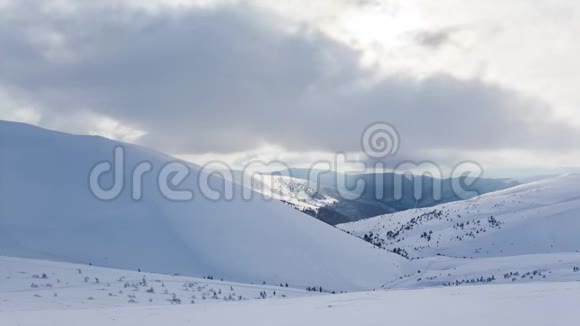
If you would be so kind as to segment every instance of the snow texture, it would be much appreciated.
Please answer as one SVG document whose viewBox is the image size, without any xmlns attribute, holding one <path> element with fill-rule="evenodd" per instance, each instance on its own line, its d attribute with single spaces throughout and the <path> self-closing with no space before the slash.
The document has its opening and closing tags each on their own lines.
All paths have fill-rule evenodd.
<svg viewBox="0 0 580 326">
<path fill-rule="evenodd" d="M 75 136 L 18 123 L 0 122 L 0 255 L 46 259 L 126 269 L 194 276 L 210 276 L 236 282 L 277 284 L 286 282 L 295 287 L 317 286 L 336 291 L 374 288 L 400 276 L 403 259 L 390 253 L 375 250 L 372 246 L 275 200 L 266 201 L 258 193 L 250 200 L 242 200 L 240 186 L 234 186 L 235 199 L 231 201 L 206 199 L 197 188 L 200 168 L 188 163 L 190 172 L 179 188 L 194 191 L 194 200 L 186 202 L 177 202 L 166 199 L 156 186 L 159 170 L 174 158 L 135 145 L 125 144 L 94 136 Z M 125 148 L 125 187 L 119 197 L 111 201 L 103 201 L 93 196 L 88 187 L 89 172 L 96 163 L 112 160 L 114 148 L 119 145 Z M 154 169 L 143 177 L 143 198 L 139 201 L 132 200 L 130 193 L 131 170 L 140 162 L 149 161 Z M 210 183 L 216 188 L 228 186 L 229 182 L 212 175 Z M 104 186 L 113 182 L 110 174 L 101 180 Z"/>
</svg>

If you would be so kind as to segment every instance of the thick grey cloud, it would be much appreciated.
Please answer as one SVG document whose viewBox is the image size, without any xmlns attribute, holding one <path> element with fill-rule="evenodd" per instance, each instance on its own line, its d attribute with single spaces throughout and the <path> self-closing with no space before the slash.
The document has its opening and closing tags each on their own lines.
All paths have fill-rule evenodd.
<svg viewBox="0 0 580 326">
<path fill-rule="evenodd" d="M 109 116 L 148 133 L 139 142 L 170 152 L 178 153 L 227 152 L 248 150 L 265 143 L 279 145 L 294 151 L 319 150 L 323 151 L 358 150 L 361 130 L 373 121 L 387 121 L 399 128 L 402 149 L 409 153 L 433 150 L 467 150 L 520 149 L 565 150 L 578 144 L 578 132 L 563 122 L 552 121 L 550 108 L 537 100 L 525 97 L 500 86 L 487 84 L 476 79 L 462 80 L 443 74 L 421 79 L 405 75 L 378 76 L 372 70 L 360 68 L 357 52 L 305 26 L 293 26 L 268 13 L 246 6 L 219 7 L 211 9 L 168 10 L 151 13 L 128 7 L 82 6 L 67 12 L 45 10 L 22 2 L 0 11 L 0 87 L 14 96 L 28 101 L 44 112 L 46 118 L 86 110 Z M 431 42 L 445 41 L 445 34 Z"/>
</svg>

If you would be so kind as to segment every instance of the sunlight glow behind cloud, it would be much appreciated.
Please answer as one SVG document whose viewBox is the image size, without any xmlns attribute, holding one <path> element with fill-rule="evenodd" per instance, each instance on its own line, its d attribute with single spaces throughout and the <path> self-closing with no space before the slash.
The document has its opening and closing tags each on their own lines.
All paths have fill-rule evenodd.
<svg viewBox="0 0 580 326">
<path fill-rule="evenodd" d="M 546 4 L 528 0 L 518 0 L 507 3 L 447 0 L 381 1 L 315 1 L 277 2 L 261 0 L 104 1 L 91 3 L 67 0 L 43 1 L 1 1 L 0 6 L 0 59 L 0 106 L 0 118 L 28 122 L 59 130 L 99 135 L 149 146 L 195 160 L 216 156 L 238 163 L 253 157 L 273 158 L 282 156 L 298 166 L 338 150 L 357 151 L 357 135 L 371 121 L 387 120 L 400 126 L 405 145 L 402 159 L 471 158 L 493 165 L 513 166 L 574 164 L 580 156 L 575 145 L 580 124 L 580 65 L 575 55 L 580 52 L 577 35 L 580 30 L 580 5 L 573 1 L 557 0 Z"/>
</svg>

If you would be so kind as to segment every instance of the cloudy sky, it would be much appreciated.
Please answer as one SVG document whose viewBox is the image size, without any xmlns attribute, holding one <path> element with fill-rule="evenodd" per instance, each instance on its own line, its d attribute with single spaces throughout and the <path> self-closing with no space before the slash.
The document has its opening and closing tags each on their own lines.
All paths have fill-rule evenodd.
<svg viewBox="0 0 580 326">
<path fill-rule="evenodd" d="M 580 161 L 580 24 L 580 2 L 573 0 L 535 1 L 389 0 L 250 1 L 190 0 L 92 1 L 52 1 L 0 0 L 0 119 L 26 122 L 52 129 L 84 134 L 95 134 L 148 146 L 200 163 L 217 158 L 239 165 L 250 159 L 282 159 L 293 165 L 302 166 L 340 151 L 359 153 L 361 131 L 375 121 L 387 121 L 399 130 L 401 150 L 389 160 L 432 160 L 444 166 L 471 159 L 491 169 L 578 166 Z"/>
</svg>

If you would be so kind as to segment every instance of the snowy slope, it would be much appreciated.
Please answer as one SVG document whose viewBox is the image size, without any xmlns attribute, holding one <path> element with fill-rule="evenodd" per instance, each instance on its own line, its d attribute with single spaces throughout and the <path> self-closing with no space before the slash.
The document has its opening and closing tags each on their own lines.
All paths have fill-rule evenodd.
<svg viewBox="0 0 580 326">
<path fill-rule="evenodd" d="M 338 227 L 344 230 L 389 250 L 397 250 L 411 257 L 431 257 L 439 254 L 456 257 L 488 257 L 551 253 L 576 252 L 580 251 L 580 238 L 578 234 L 580 227 L 580 175 L 566 175 L 519 186 L 509 189 L 487 194 L 467 201 L 456 202 L 429 208 L 411 210 L 341 225 Z"/>
<path fill-rule="evenodd" d="M 345 198 L 334 188 L 325 186 L 322 182 L 318 184 L 314 181 L 306 179 L 296 178 L 290 175 L 268 174 L 256 176 L 252 187 L 254 190 L 281 201 L 288 204 L 296 209 L 331 225 L 348 222 L 369 216 L 374 216 L 388 212 L 394 212 L 393 208 L 375 199 L 369 200 L 365 198 L 358 198 L 351 200 Z M 291 168 L 287 173 L 293 173 Z"/>
<path fill-rule="evenodd" d="M 68 308 L 76 309 L 136 306 L 155 306 L 177 304 L 199 304 L 229 301 L 241 301 L 259 299 L 279 299 L 317 295 L 324 295 L 321 293 L 288 287 L 284 284 L 275 286 L 246 284 L 207 279 L 106 268 L 76 264 L 0 256 L 0 312 L 13 311 L 30 311 Z"/>
<path fill-rule="evenodd" d="M 308 211 L 317 212 L 320 208 L 331 205 L 339 201 L 337 199 L 317 191 L 317 185 L 310 181 L 281 175 L 262 175 L 256 177 L 253 189 L 272 198 L 282 201 L 289 204 L 300 211 Z"/>
<path fill-rule="evenodd" d="M 413 272 L 403 276 L 399 279 L 384 285 L 384 289 L 405 289 L 448 286 L 480 285 L 497 284 L 514 284 L 538 282 L 561 282 L 580 281 L 580 253 L 553 253 L 549 254 L 524 255 L 504 257 L 492 257 L 473 259 L 456 258 L 440 256 L 418 259 L 411 262 L 414 267 Z"/>
<path fill-rule="evenodd" d="M 301 288 L 297 289 L 285 284 L 271 285 L 235 283 L 218 279 L 196 278 L 178 275 L 160 274 L 51 261 L 0 256 L 0 312 L 48 310 L 65 308 L 76 309 L 139 306 L 153 306 L 177 304 L 200 304 L 261 299 L 280 299 L 329 294 L 328 292 L 320 293 L 318 288 L 313 291 Z M 460 259 L 445 257 L 433 257 L 413 261 L 413 266 L 418 273 L 406 275 L 381 287 L 383 289 L 411 289 L 447 286 L 515 284 L 580 281 L 580 253 L 569 253 L 474 259 Z"/>
<path fill-rule="evenodd" d="M 257 325 L 272 326 L 318 325 L 327 326 L 358 325 L 362 326 L 395 325 L 421 326 L 426 325 L 473 326 L 506 325 L 543 326 L 547 325 L 576 326 L 580 317 L 578 306 L 580 299 L 580 282 L 544 283 L 513 285 L 471 286 L 452 288 L 364 292 L 277 300 L 256 300 L 252 301 L 152 307 L 130 307 L 99 309 L 66 309 L 35 311 L 16 311 L 0 312 L 0 323 L 4 326 L 28 326 L 51 325 L 65 326 L 137 325 L 143 326 L 162 325 L 182 326 L 189 325 Z"/>
<path fill-rule="evenodd" d="M 194 201 L 174 202 L 166 199 L 155 186 L 159 169 L 173 158 L 138 146 L 122 144 L 126 151 L 125 178 L 128 184 L 130 172 L 139 162 L 150 161 L 154 169 L 144 177 L 143 200 L 135 201 L 130 198 L 130 187 L 125 187 L 119 198 L 112 201 L 97 200 L 88 190 L 88 171 L 99 162 L 112 159 L 113 148 L 120 143 L 99 137 L 70 135 L 12 122 L 0 122 L 0 255 L 39 258 L 153 272 L 176 273 L 192 276 L 211 276 L 231 281 L 275 284 L 286 283 L 296 287 L 319 286 L 332 290 L 369 289 L 400 276 L 401 258 L 381 250 L 297 211 L 278 201 L 264 201 L 257 195 L 249 202 L 237 197 L 232 201 L 214 201 L 203 198 L 197 188 L 199 167 L 189 164 L 190 173 L 182 186 L 194 191 Z M 223 180 L 213 176 L 212 183 L 218 187 L 223 185 Z M 241 189 L 236 186 L 235 193 L 239 195 Z"/>
</svg>

